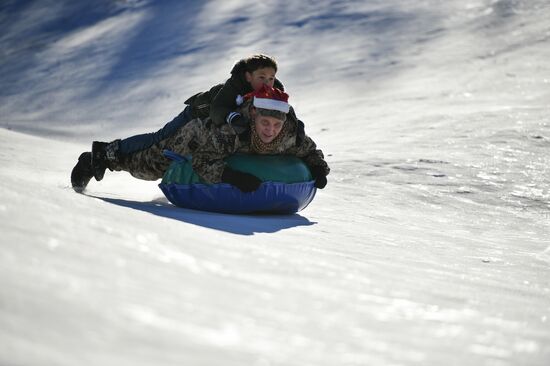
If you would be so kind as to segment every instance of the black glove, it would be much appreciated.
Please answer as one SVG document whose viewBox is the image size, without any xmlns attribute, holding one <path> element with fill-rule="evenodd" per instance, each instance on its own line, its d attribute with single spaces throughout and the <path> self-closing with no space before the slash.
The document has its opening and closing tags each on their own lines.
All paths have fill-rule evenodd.
<svg viewBox="0 0 550 366">
<path fill-rule="evenodd" d="M 231 119 L 230 124 L 234 130 L 238 135 L 240 135 L 248 130 L 250 128 L 249 121 L 239 114 L 237 115 L 236 115 Z"/>
<path fill-rule="evenodd" d="M 320 166 L 315 166 L 311 168 L 310 167 L 310 171 L 315 181 L 314 187 L 315 186 L 316 188 L 323 189 L 327 184 L 327 180 L 325 171 L 324 167 Z"/>
<path fill-rule="evenodd" d="M 231 184 L 235 186 L 243 192 L 250 192 L 254 191 L 259 188 L 262 182 L 259 178 L 251 174 L 239 171 L 234 170 L 226 166 L 222 174 L 222 182 Z"/>
</svg>

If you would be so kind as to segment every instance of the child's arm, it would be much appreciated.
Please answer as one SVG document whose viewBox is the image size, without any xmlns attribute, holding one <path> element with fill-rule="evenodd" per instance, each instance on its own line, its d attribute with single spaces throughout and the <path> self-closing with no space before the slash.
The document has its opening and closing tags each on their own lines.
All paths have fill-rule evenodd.
<svg viewBox="0 0 550 366">
<path fill-rule="evenodd" d="M 240 80 L 233 77 L 226 81 L 226 82 L 217 94 L 213 97 L 210 108 L 210 117 L 216 126 L 220 127 L 227 123 L 231 125 L 235 118 L 240 117 L 240 114 L 235 111 L 237 107 L 237 96 L 246 94 L 248 91 Z"/>
<path fill-rule="evenodd" d="M 248 129 L 247 121 L 242 118 L 241 114 L 234 111 L 238 108 L 237 100 L 238 96 L 243 96 L 252 91 L 250 84 L 243 79 L 237 76 L 231 76 L 212 99 L 210 110 L 210 117 L 216 126 L 220 127 L 226 123 L 231 125 L 235 129 L 237 133 L 241 133 Z M 274 87 L 284 90 L 283 84 L 276 78 Z"/>
</svg>

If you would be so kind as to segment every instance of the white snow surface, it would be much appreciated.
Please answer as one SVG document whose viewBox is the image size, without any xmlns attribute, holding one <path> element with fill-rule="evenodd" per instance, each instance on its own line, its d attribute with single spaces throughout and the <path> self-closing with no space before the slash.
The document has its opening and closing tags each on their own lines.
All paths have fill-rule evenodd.
<svg viewBox="0 0 550 366">
<path fill-rule="evenodd" d="M 491 365 L 550 365 L 550 4 L 547 0 L 197 1 L 8 1 L 0 3 L 0 357 L 0 365 Z M 294 215 L 227 215 L 176 208 L 167 202 L 155 183 L 136 180 L 128 174 L 107 172 L 103 182 L 92 181 L 84 195 L 71 190 L 69 174 L 81 151 L 89 150 L 91 140 L 109 140 L 157 130 L 182 110 L 184 99 L 226 79 L 235 61 L 257 51 L 270 54 L 279 60 L 279 75 L 306 130 L 324 152 L 332 170 L 328 184 L 305 210 Z"/>
</svg>

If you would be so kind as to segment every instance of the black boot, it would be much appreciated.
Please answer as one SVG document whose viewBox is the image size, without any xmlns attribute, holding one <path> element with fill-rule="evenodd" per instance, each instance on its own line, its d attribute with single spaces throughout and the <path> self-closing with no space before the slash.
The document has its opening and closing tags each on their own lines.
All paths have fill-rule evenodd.
<svg viewBox="0 0 550 366">
<path fill-rule="evenodd" d="M 92 167 L 93 175 L 97 181 L 101 181 L 103 178 L 106 170 L 109 166 L 109 162 L 115 162 L 118 158 L 119 144 L 120 140 L 116 140 L 110 143 L 95 141 L 92 144 L 91 163 Z"/>
<path fill-rule="evenodd" d="M 94 175 L 92 169 L 91 160 L 92 154 L 89 152 L 85 152 L 80 155 L 77 163 L 73 169 L 71 173 L 71 181 L 73 189 L 80 194 L 84 190 L 91 179 Z"/>
</svg>

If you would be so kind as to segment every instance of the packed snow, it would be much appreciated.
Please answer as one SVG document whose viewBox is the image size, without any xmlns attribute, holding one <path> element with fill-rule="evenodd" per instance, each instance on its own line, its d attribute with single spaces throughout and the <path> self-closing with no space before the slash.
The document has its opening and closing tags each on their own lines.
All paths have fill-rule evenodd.
<svg viewBox="0 0 550 366">
<path fill-rule="evenodd" d="M 24 1 L 8 0 L 0 3 L 0 243 L 0 365 L 331 365 L 550 365 L 550 48 L 550 3 L 546 0 L 438 0 L 210 1 L 103 0 L 91 2 L 48 0 Z M 258 51 L 272 55 L 279 61 L 279 75 L 308 134 L 319 144 L 332 168 L 328 183 L 306 209 L 294 215 L 227 215 L 176 208 L 165 199 L 155 182 L 138 181 L 126 173 L 107 172 L 103 182 L 92 181 L 83 195 L 70 188 L 70 172 L 81 152 L 89 150 L 92 140 L 108 141 L 158 129 L 177 115 L 188 97 L 226 79 L 235 61 Z"/>
</svg>

